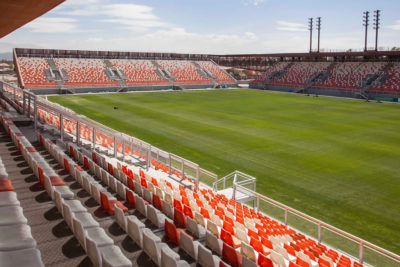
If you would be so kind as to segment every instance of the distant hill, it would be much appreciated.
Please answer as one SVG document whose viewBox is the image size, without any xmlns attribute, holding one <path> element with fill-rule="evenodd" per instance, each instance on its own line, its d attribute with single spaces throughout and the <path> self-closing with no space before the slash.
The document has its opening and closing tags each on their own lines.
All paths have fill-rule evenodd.
<svg viewBox="0 0 400 267">
<path fill-rule="evenodd" d="M 0 53 L 0 60 L 12 60 L 13 58 L 12 53 L 10 52 L 6 52 L 4 53 Z"/>
</svg>

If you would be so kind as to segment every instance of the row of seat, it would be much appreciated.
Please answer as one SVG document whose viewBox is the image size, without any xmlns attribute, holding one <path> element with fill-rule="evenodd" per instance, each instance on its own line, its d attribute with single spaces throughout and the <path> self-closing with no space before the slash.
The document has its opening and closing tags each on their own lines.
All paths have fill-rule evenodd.
<svg viewBox="0 0 400 267">
<path fill-rule="evenodd" d="M 258 77 L 252 82 L 254 83 L 259 84 L 263 84 L 267 81 L 265 80 L 270 77 L 273 73 L 278 72 L 283 70 L 291 63 L 287 62 L 277 62 L 270 67 Z"/>
<path fill-rule="evenodd" d="M 24 266 L 29 266 L 40 267 L 44 266 L 41 257 L 41 253 L 36 247 L 36 240 L 32 237 L 31 230 L 26 217 L 24 216 L 23 211 L 11 181 L 12 177 L 7 177 L 9 176 L 0 156 L 0 265 L 5 267 Z M 26 159 L 29 155 L 29 143 L 27 140 L 7 115 L 3 113 L 0 117 L 0 122 L 4 127 L 12 138 L 15 144 L 18 144 L 18 149 Z"/>
<path fill-rule="evenodd" d="M 26 88 L 31 88 L 46 87 L 53 88 L 56 86 L 56 82 L 47 80 L 45 74 L 44 70 L 49 68 L 46 58 L 40 58 L 32 57 L 34 58 L 22 57 L 17 57 L 18 63 L 20 69 L 20 73 L 23 78 Z"/>
<path fill-rule="evenodd" d="M 89 192 L 101 205 L 110 215 L 114 215 L 116 221 L 125 232 L 145 251 L 154 262 L 160 266 L 189 266 L 186 262 L 179 259 L 179 256 L 161 241 L 160 237 L 156 236 L 150 229 L 146 228 L 142 222 L 135 216 L 127 213 L 128 209 L 105 192 L 98 189 L 100 187 L 96 181 L 90 180 L 90 185 L 84 185 L 85 190 Z M 149 200 L 149 192 L 142 191 L 139 184 L 137 184 L 134 191 L 125 185 L 127 182 L 127 176 L 123 178 L 123 174 L 117 168 L 106 162 L 104 158 L 94 153 L 92 155 L 93 160 L 90 159 L 80 151 L 73 143 L 68 143 L 68 149 L 70 156 L 83 163 L 84 168 L 86 168 L 105 184 L 118 194 L 122 199 L 126 200 L 130 207 L 135 209 L 150 220 L 157 229 L 163 229 L 165 216 L 162 216 L 156 209 L 149 205 L 146 199 Z"/>
</svg>

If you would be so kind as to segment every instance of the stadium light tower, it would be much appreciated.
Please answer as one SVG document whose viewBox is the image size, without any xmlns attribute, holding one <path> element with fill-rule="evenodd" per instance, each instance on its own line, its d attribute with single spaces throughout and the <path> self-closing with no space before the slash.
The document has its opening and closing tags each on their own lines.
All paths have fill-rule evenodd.
<svg viewBox="0 0 400 267">
<path fill-rule="evenodd" d="M 317 51 L 319 54 L 320 50 L 320 38 L 321 22 L 321 17 L 317 17 L 316 28 L 317 26 L 318 36 Z"/>
<path fill-rule="evenodd" d="M 378 33 L 380 26 L 379 28 L 380 22 L 380 12 L 382 11 L 378 10 L 375 10 L 374 13 L 374 28 L 376 32 L 375 41 L 375 51 L 378 51 Z"/>
<path fill-rule="evenodd" d="M 310 54 L 312 51 L 312 38 L 313 22 L 313 18 L 309 18 L 309 23 L 310 39 Z"/>
<path fill-rule="evenodd" d="M 366 53 L 367 49 L 367 37 L 368 33 L 369 19 L 369 11 L 366 11 L 362 13 L 364 14 L 363 18 L 363 25 L 365 28 L 365 39 L 364 50 Z"/>
</svg>

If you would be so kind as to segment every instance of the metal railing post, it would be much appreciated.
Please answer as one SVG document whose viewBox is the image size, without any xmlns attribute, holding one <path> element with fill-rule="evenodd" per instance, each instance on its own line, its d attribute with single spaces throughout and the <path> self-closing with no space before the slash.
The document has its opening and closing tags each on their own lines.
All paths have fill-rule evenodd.
<svg viewBox="0 0 400 267">
<path fill-rule="evenodd" d="M 116 138 L 117 137 L 113 136 L 114 146 L 114 150 L 113 154 L 114 152 L 114 157 L 117 158 L 117 143 Z"/>
<path fill-rule="evenodd" d="M 289 209 L 285 208 L 285 215 L 284 222 L 287 227 L 288 221 L 288 210 Z"/>
<path fill-rule="evenodd" d="M 79 145 L 80 139 L 80 124 L 78 120 L 77 120 L 76 124 L 77 122 L 76 131 L 77 131 L 76 134 L 76 141 L 77 145 Z"/>
<path fill-rule="evenodd" d="M 172 163 L 171 154 L 169 154 L 169 176 L 171 176 L 172 170 L 171 172 Z"/>
<path fill-rule="evenodd" d="M 260 212 L 260 199 L 257 195 L 257 212 Z"/>
<path fill-rule="evenodd" d="M 31 110 L 31 96 L 32 95 L 28 94 L 28 118 L 30 118 Z"/>
<path fill-rule="evenodd" d="M 182 175 L 182 179 L 184 179 L 185 175 L 185 164 L 183 158 L 181 162 L 182 166 L 181 171 Z"/>
<path fill-rule="evenodd" d="M 322 224 L 318 223 L 318 243 L 321 243 L 321 237 L 322 239 L 321 233 L 322 235 L 321 230 L 321 225 Z"/>
<path fill-rule="evenodd" d="M 61 140 L 63 143 L 63 116 L 60 112 L 60 117 L 59 115 L 60 121 L 60 134 Z"/>
<path fill-rule="evenodd" d="M 359 256 L 359 263 L 362 264 L 363 264 L 364 250 L 363 242 L 361 241 L 360 241 Z"/>
<path fill-rule="evenodd" d="M 196 181 L 197 179 L 196 188 L 196 192 L 199 188 L 200 178 L 200 168 L 201 167 L 197 166 L 196 173 Z"/>
<path fill-rule="evenodd" d="M 37 114 L 37 96 L 35 96 L 34 101 L 34 128 L 36 132 L 37 130 L 37 119 L 38 121 Z"/>
<path fill-rule="evenodd" d="M 232 199 L 235 200 L 236 200 L 236 184 L 233 184 L 233 192 Z"/>
<path fill-rule="evenodd" d="M 147 152 L 147 158 L 146 163 L 147 167 L 147 171 L 149 170 L 151 161 L 151 146 L 150 146 Z"/>
<path fill-rule="evenodd" d="M 95 127 L 93 127 L 92 134 L 92 140 L 93 146 L 93 150 L 95 150 L 96 140 L 96 131 Z"/>
<path fill-rule="evenodd" d="M 27 93 L 23 92 L 23 114 L 25 114 L 26 108 L 26 94 Z"/>
</svg>

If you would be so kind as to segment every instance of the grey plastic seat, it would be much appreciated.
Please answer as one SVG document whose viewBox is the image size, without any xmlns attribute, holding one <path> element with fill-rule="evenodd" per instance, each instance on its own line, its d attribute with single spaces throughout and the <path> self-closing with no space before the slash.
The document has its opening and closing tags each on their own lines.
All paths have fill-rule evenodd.
<svg viewBox="0 0 400 267">
<path fill-rule="evenodd" d="M 161 265 L 161 250 L 162 246 L 167 244 L 165 244 L 161 243 L 161 239 L 153 233 L 150 229 L 146 228 L 142 230 L 143 234 L 143 247 L 142 247 L 145 253 L 149 256 L 151 260 L 159 266 Z"/>
<path fill-rule="evenodd" d="M 114 213 L 115 219 L 116 221 L 121 228 L 126 232 L 127 232 L 127 216 L 125 216 L 125 214 L 123 210 L 115 205 L 114 208 L 115 215 Z"/>
<path fill-rule="evenodd" d="M 162 248 L 161 249 L 161 267 L 173 267 L 182 266 L 179 264 L 178 266 L 179 260 L 180 262 L 180 257 L 177 253 L 170 249 L 167 245 L 163 244 Z"/>
<path fill-rule="evenodd" d="M 107 247 L 114 244 L 114 242 L 106 233 L 103 228 L 98 227 L 94 227 L 96 228 L 90 228 L 86 230 L 85 231 L 85 246 L 87 254 L 95 266 L 101 266 L 102 261 L 100 253 L 100 248 L 103 247 Z"/>
<path fill-rule="evenodd" d="M 100 203 L 100 192 L 103 188 L 103 186 L 101 184 L 97 183 L 91 183 L 90 188 L 91 186 L 91 191 L 90 189 L 91 195 L 96 202 L 99 203 Z"/>
<path fill-rule="evenodd" d="M 145 227 L 145 226 L 141 221 L 140 222 L 136 216 L 128 216 L 127 219 L 127 232 L 128 234 L 132 239 L 137 244 L 141 247 L 143 247 L 143 230 Z"/>
<path fill-rule="evenodd" d="M 187 228 L 186 228 L 189 233 L 190 233 L 195 237 L 200 239 L 204 238 L 206 233 L 206 229 L 200 225 L 194 220 L 189 217 L 187 217 Z"/>
<path fill-rule="evenodd" d="M 108 185 L 108 174 L 106 170 L 102 169 L 101 170 L 101 178 L 102 182 Z"/>
<path fill-rule="evenodd" d="M 208 249 L 201 244 L 199 244 L 198 249 L 198 263 L 202 265 L 204 267 L 218 267 L 221 260 L 220 259 L 218 256 L 212 254 L 212 251 Z"/>
<path fill-rule="evenodd" d="M 0 207 L 0 226 L 12 225 L 21 224 L 26 224 L 27 220 L 23 213 L 23 209 L 19 206 L 9 206 L 5 207 Z"/>
<path fill-rule="evenodd" d="M 139 195 L 139 196 L 143 196 L 142 188 L 141 184 L 136 181 L 134 181 L 135 189 L 135 191 L 134 189 L 135 193 Z"/>
<path fill-rule="evenodd" d="M 106 247 L 100 247 L 101 254 L 102 258 L 102 266 L 107 267 L 130 267 L 132 266 L 132 262 L 121 252 L 120 248 L 114 245 Z"/>
<path fill-rule="evenodd" d="M 142 215 L 143 215 L 147 217 L 147 206 L 144 201 L 140 196 L 136 195 L 135 194 L 136 208 Z"/>
<path fill-rule="evenodd" d="M 257 263 L 251 260 L 247 257 L 244 254 L 242 257 L 242 267 L 257 267 L 258 265 Z"/>
<path fill-rule="evenodd" d="M 0 262 L 2 267 L 15 267 L 19 266 L 40 267 L 44 267 L 44 265 L 41 259 L 41 255 L 39 250 L 35 248 L 27 248 L 29 249 L 24 249 L 13 251 L 0 251 Z"/>
<path fill-rule="evenodd" d="M 199 243 L 198 241 L 194 241 L 191 236 L 190 236 L 186 233 L 183 231 L 181 231 L 180 234 L 180 247 L 191 257 L 195 260 L 197 261 L 198 257 L 198 249 Z"/>
<path fill-rule="evenodd" d="M 162 200 L 163 206 L 163 213 L 168 217 L 172 219 L 173 219 L 174 215 L 174 211 L 170 203 L 164 200 Z"/>
<path fill-rule="evenodd" d="M 6 192 L 0 192 L 0 207 L 7 206 L 19 206 L 20 204 L 19 199 L 18 201 L 16 192 L 12 191 L 8 191 Z"/>
<path fill-rule="evenodd" d="M 152 195 L 151 191 L 146 188 L 142 188 L 142 191 L 144 200 L 149 201 L 147 202 L 152 203 Z"/>
<path fill-rule="evenodd" d="M 147 217 L 152 223 L 154 225 L 158 228 L 160 229 L 164 228 L 165 220 L 167 217 L 158 210 L 152 206 L 148 204 L 147 209 Z"/>
<path fill-rule="evenodd" d="M 0 251 L 10 251 L 31 248 L 36 248 L 36 242 L 33 238 L 31 233 L 31 229 L 28 225 L 24 224 L 19 224 L 17 225 L 0 226 Z"/>
<path fill-rule="evenodd" d="M 116 189 L 116 191 L 119 196 L 124 199 L 126 199 L 126 189 L 127 187 L 121 182 L 117 181 L 116 184 L 117 191 Z"/>
<path fill-rule="evenodd" d="M 212 233 L 208 231 L 206 231 L 206 246 L 216 253 L 221 256 L 222 254 L 222 240 L 221 240 Z"/>
</svg>

